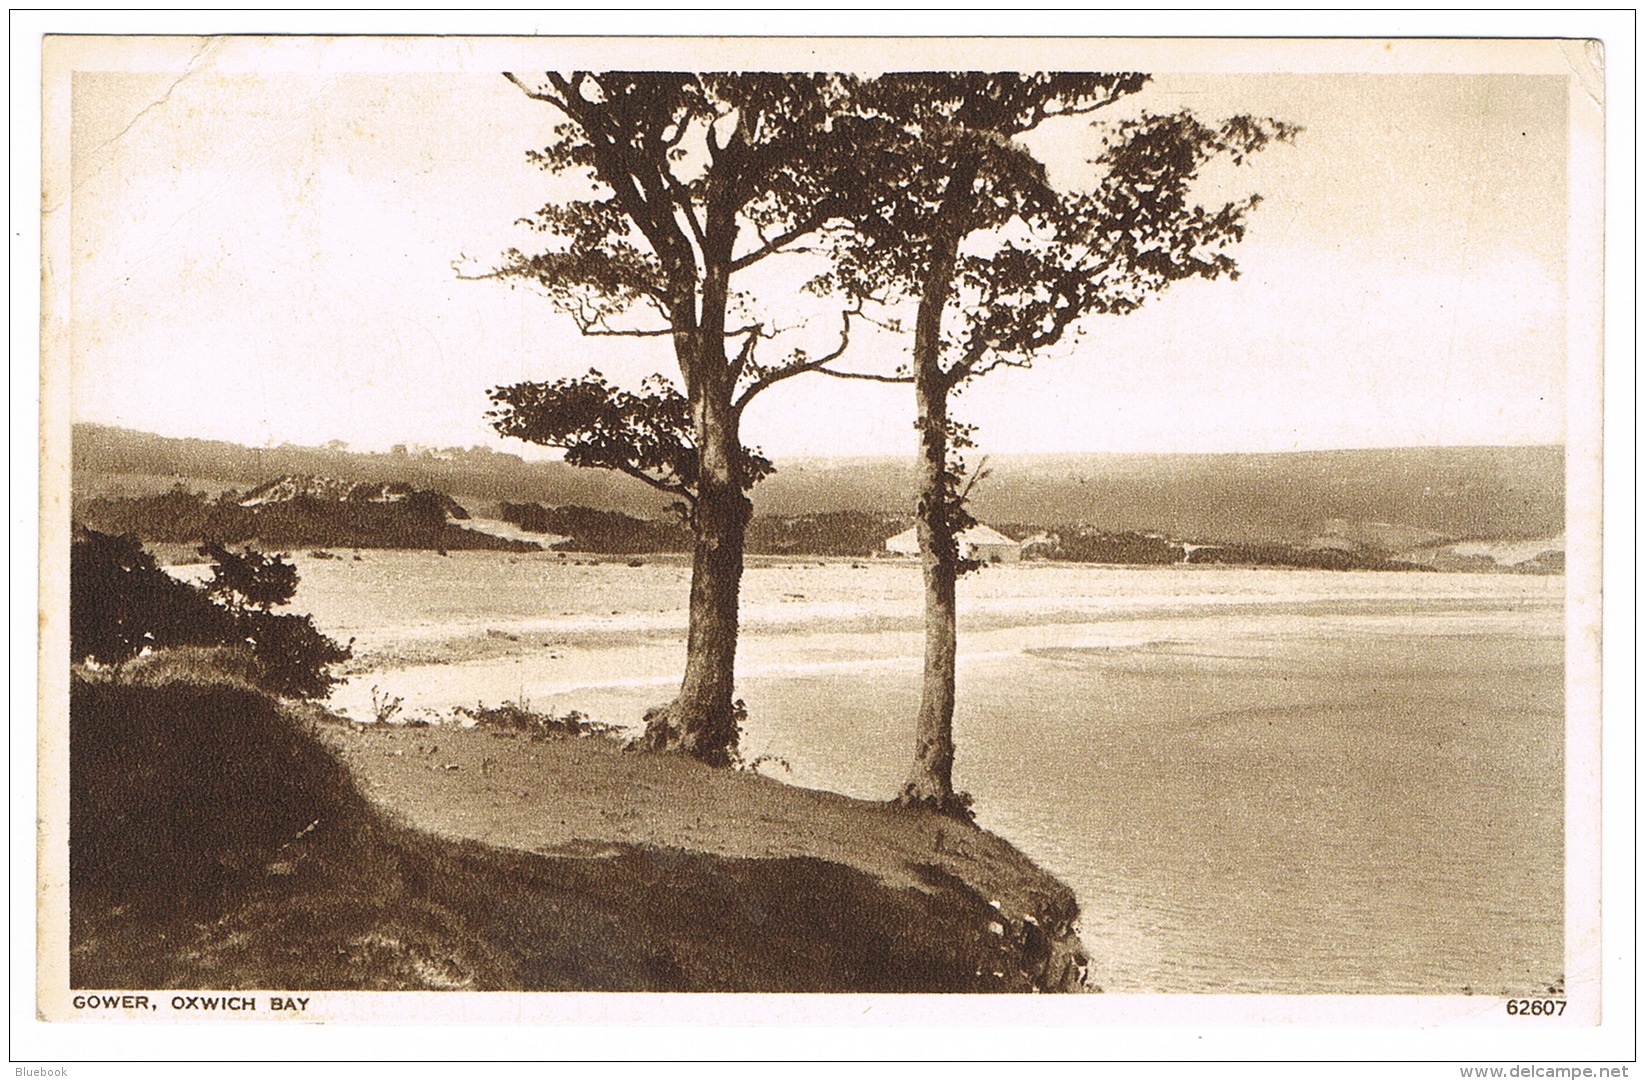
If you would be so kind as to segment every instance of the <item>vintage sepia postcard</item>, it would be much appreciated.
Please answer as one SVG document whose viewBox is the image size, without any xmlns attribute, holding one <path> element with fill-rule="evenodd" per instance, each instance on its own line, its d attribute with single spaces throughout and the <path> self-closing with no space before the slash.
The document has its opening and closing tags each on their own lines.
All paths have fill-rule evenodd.
<svg viewBox="0 0 1645 1081">
<path fill-rule="evenodd" d="M 1600 823 L 1601 360 L 1605 58 L 1597 41 L 1429 39 L 322 37 L 47 36 L 43 41 L 42 446 L 37 1013 L 79 1027 L 328 1022 L 1154 1025 L 1484 1027 L 1508 1042 L 1591 1028 L 1604 1019 Z"/>
</svg>

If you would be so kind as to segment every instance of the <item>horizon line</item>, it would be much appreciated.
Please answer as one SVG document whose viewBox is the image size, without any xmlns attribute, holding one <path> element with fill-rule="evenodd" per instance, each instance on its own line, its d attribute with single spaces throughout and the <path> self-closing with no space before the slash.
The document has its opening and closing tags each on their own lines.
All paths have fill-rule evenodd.
<svg viewBox="0 0 1645 1081">
<path fill-rule="evenodd" d="M 1565 441 L 1514 441 L 1498 443 L 1408 443 L 1310 447 L 1283 449 L 1082 450 L 1078 449 L 1030 451 L 1016 450 L 983 451 L 979 448 L 975 458 L 1002 459 L 1093 457 L 1179 457 L 1262 456 L 1428 450 L 1513 449 L 1568 449 Z M 170 435 L 91 419 L 72 422 L 71 431 L 83 428 L 101 428 L 159 439 L 223 444 L 254 452 L 290 450 L 370 456 L 395 457 L 392 450 L 352 445 L 343 440 L 341 447 L 286 441 L 276 444 L 255 445 L 207 435 Z M 845 462 L 914 459 L 917 453 L 911 452 L 853 453 L 799 452 L 771 456 L 774 463 L 822 461 Z M 529 457 L 511 449 L 499 449 L 480 444 L 442 446 L 406 441 L 418 457 L 425 451 L 480 452 L 513 457 L 528 465 L 563 463 L 559 457 Z"/>
</svg>

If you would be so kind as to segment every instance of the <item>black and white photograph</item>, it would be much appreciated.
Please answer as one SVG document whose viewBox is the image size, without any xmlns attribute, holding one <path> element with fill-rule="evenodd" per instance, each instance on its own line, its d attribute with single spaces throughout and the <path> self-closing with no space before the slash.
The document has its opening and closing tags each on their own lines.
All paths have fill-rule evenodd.
<svg viewBox="0 0 1645 1081">
<path fill-rule="evenodd" d="M 882 1002 L 889 1015 L 996 1008 L 1019 1024 L 1283 1023 L 1579 1027 L 1600 1022 L 1600 432 L 1605 55 L 1585 40 L 667 39 L 48 35 L 43 42 L 38 1003 L 43 1020 L 91 1025 L 441 1019 L 538 1023 L 682 1002 L 682 1023 Z"/>
</svg>

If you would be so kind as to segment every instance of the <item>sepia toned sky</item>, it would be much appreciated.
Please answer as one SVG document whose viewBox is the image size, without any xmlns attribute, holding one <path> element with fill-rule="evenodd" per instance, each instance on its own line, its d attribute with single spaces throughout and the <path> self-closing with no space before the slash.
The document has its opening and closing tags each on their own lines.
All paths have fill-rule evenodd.
<svg viewBox="0 0 1645 1081">
<path fill-rule="evenodd" d="M 524 151 L 547 142 L 557 115 L 489 72 L 260 72 L 242 56 L 230 64 L 206 48 L 184 72 L 77 71 L 72 81 L 68 210 L 74 419 L 248 443 L 483 445 L 536 455 L 491 433 L 484 420 L 489 386 L 598 369 L 624 382 L 675 368 L 663 340 L 580 339 L 568 320 L 527 289 L 458 279 L 454 261 L 478 270 L 510 245 L 530 242 L 514 221 L 569 188 L 525 163 Z M 1304 128 L 1296 141 L 1205 177 L 1207 200 L 1263 195 L 1239 252 L 1240 280 L 1180 283 L 1129 317 L 1094 319 L 1028 371 L 1000 371 L 965 392 L 956 408 L 986 451 L 1249 451 L 1405 445 L 1551 443 L 1564 440 L 1567 80 L 1543 75 L 1163 74 L 1109 117 L 1188 107 L 1209 119 L 1241 113 L 1278 117 Z M 807 378 L 773 388 L 749 409 L 744 438 L 778 455 L 912 453 L 912 397 L 908 388 Z M 1085 124 L 1068 122 L 1029 140 L 1060 177 L 1074 178 L 1095 141 Z M 886 334 L 857 339 L 852 367 L 888 369 L 908 342 Z"/>
</svg>

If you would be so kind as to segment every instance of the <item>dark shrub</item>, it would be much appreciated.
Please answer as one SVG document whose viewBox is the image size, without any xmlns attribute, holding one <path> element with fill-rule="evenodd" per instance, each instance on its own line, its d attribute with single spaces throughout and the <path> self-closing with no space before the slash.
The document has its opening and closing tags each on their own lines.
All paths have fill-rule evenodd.
<svg viewBox="0 0 1645 1081">
<path fill-rule="evenodd" d="M 278 556 L 265 556 L 248 548 L 239 555 L 213 543 L 200 550 L 214 559 L 212 579 L 202 588 L 176 580 L 159 567 L 134 537 L 117 537 L 80 527 L 73 538 L 71 556 L 71 659 L 119 665 L 148 647 L 197 646 L 249 647 L 259 684 L 279 695 L 321 697 L 336 682 L 328 668 L 350 656 L 350 649 L 323 635 L 306 615 L 276 614 L 268 609 L 286 603 L 296 590 L 296 568 Z"/>
<path fill-rule="evenodd" d="M 456 713 L 472 719 L 476 727 L 494 730 L 527 732 L 538 736 L 563 735 L 586 736 L 590 735 L 609 736 L 618 731 L 614 726 L 590 720 L 579 711 L 571 711 L 563 715 L 537 711 L 522 703 L 506 702 L 497 707 L 488 707 L 481 703 L 474 707 L 458 707 Z"/>
<path fill-rule="evenodd" d="M 241 629 L 259 665 L 261 685 L 278 694 L 295 697 L 312 698 L 324 696 L 338 680 L 329 673 L 330 666 L 351 657 L 351 649 L 324 635 L 314 627 L 310 616 L 246 610 L 240 617 Z"/>
<path fill-rule="evenodd" d="M 248 547 L 238 554 L 212 541 L 208 541 L 199 548 L 200 554 L 211 558 L 213 575 L 205 584 L 205 591 L 213 600 L 235 611 L 251 608 L 266 610 L 288 603 L 294 595 L 298 581 L 297 568 L 279 555 L 265 555 Z"/>
<path fill-rule="evenodd" d="M 859 511 L 833 511 L 794 516 L 758 516 L 749 525 L 747 544 L 749 553 L 765 554 L 847 556 L 870 556 L 883 551 L 886 539 L 902 531 L 910 522 L 901 516 Z"/>
<path fill-rule="evenodd" d="M 96 529 L 116 535 L 132 534 L 149 542 L 198 543 L 205 540 L 238 543 L 253 540 L 266 547 L 299 549 L 337 547 L 435 548 L 524 551 L 541 550 L 534 543 L 509 540 L 462 528 L 446 519 L 467 519 L 467 511 L 439 492 L 413 490 L 406 486 L 401 499 L 373 499 L 370 495 L 387 491 L 392 485 L 356 485 L 344 499 L 329 499 L 300 494 L 287 500 L 241 507 L 237 493 L 227 492 L 215 498 L 179 486 L 164 494 L 132 498 L 98 497 L 76 501 L 75 518 Z"/>
<path fill-rule="evenodd" d="M 515 503 L 504 501 L 500 505 L 499 515 L 501 519 L 516 525 L 523 530 L 530 532 L 545 533 L 549 532 L 548 519 L 544 507 L 536 503 Z"/>
<path fill-rule="evenodd" d="M 76 661 L 90 659 L 106 664 L 121 664 L 149 646 L 210 645 L 231 641 L 236 637 L 232 614 L 211 602 L 203 592 L 166 574 L 133 536 L 118 537 L 83 528 L 76 531 L 71 547 L 70 590 L 71 656 Z"/>
</svg>

